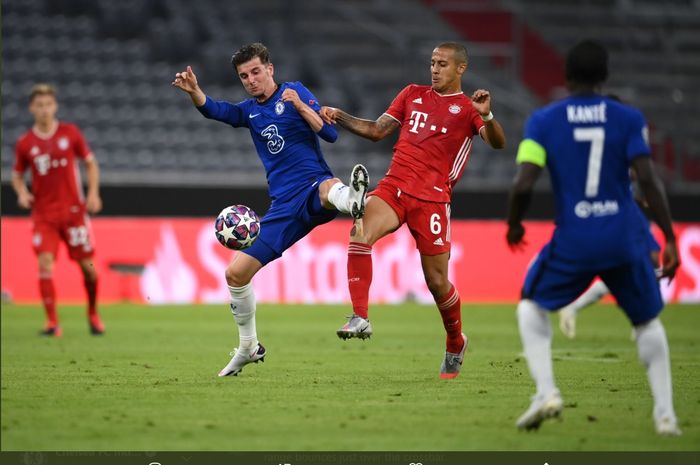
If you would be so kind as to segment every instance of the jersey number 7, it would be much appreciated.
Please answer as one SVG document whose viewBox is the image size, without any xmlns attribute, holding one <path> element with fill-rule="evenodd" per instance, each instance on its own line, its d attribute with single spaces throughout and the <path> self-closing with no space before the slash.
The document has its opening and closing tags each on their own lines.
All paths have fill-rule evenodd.
<svg viewBox="0 0 700 465">
<path fill-rule="evenodd" d="M 605 136 L 604 128 L 600 127 L 592 127 L 588 128 L 575 128 L 573 132 L 574 140 L 578 142 L 590 142 L 590 146 L 588 166 L 585 194 L 586 197 L 596 197 L 598 193 L 599 187 Z"/>
</svg>

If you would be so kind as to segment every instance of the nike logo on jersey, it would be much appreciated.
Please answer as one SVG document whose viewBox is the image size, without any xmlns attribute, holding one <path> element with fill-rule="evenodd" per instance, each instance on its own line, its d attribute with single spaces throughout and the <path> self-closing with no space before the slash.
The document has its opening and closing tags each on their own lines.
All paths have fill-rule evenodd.
<svg viewBox="0 0 700 465">
<path fill-rule="evenodd" d="M 440 237 L 433 242 L 434 245 L 440 246 L 444 246 L 444 243 L 442 239 Z"/>
<path fill-rule="evenodd" d="M 256 113 L 258 114 L 249 114 L 249 119 L 252 119 L 260 115 L 260 113 Z"/>
<path fill-rule="evenodd" d="M 422 104 L 423 102 L 422 103 L 422 98 L 420 97 L 418 98 L 417 98 L 412 101 L 413 103 Z"/>
</svg>

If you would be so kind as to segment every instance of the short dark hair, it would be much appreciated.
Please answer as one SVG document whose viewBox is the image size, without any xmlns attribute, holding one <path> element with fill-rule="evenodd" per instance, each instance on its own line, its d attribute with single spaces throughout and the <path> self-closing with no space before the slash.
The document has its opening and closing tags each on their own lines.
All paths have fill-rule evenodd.
<svg viewBox="0 0 700 465">
<path fill-rule="evenodd" d="M 256 57 L 260 58 L 261 64 L 266 64 L 270 63 L 270 55 L 266 46 L 262 43 L 256 42 L 242 47 L 234 53 L 231 59 L 231 62 L 235 70 L 240 65 L 249 61 Z"/>
<path fill-rule="evenodd" d="M 444 48 L 453 50 L 456 60 L 460 63 L 468 63 L 468 55 L 467 50 L 464 45 L 456 42 L 444 42 L 440 44 L 435 48 Z"/>
<path fill-rule="evenodd" d="M 49 95 L 55 98 L 57 93 L 55 87 L 50 84 L 44 83 L 38 83 L 33 86 L 30 92 L 30 99 L 29 97 L 30 104 L 34 99 L 34 98 L 38 96 Z"/>
<path fill-rule="evenodd" d="M 566 77 L 567 81 L 578 84 L 595 85 L 601 84 L 607 79 L 608 73 L 608 54 L 605 48 L 598 42 L 591 40 L 584 40 L 575 45 L 568 53 L 566 57 Z"/>
</svg>

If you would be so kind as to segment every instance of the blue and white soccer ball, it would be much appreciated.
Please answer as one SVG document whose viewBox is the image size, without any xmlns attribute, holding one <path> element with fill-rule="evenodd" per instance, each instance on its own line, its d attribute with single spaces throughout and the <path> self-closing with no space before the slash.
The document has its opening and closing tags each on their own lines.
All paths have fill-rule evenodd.
<svg viewBox="0 0 700 465">
<path fill-rule="evenodd" d="M 235 205 L 224 208 L 215 220 L 215 234 L 218 241 L 224 246 L 233 250 L 242 250 L 251 246 L 259 235 L 261 226 L 259 218 L 255 212 L 247 206 L 241 205 Z"/>
</svg>

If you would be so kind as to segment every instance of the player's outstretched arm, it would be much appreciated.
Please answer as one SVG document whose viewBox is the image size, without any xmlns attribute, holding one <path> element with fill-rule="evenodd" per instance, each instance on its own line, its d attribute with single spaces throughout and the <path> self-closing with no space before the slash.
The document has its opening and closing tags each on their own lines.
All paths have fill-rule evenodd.
<svg viewBox="0 0 700 465">
<path fill-rule="evenodd" d="M 495 149 L 501 149 L 505 147 L 506 143 L 506 139 L 504 131 L 502 127 L 491 112 L 491 102 L 490 91 L 483 89 L 478 89 L 473 93 L 471 98 L 473 107 L 478 111 L 484 120 L 484 126 L 481 135 L 488 145 Z"/>
<path fill-rule="evenodd" d="M 355 134 L 373 141 L 378 141 L 383 139 L 395 131 L 400 125 L 397 120 L 385 114 L 382 115 L 375 121 L 357 118 L 337 108 L 323 106 L 319 114 L 324 121 L 330 124 L 337 124 Z"/>
<path fill-rule="evenodd" d="M 26 209 L 30 209 L 34 201 L 34 197 L 32 193 L 28 189 L 24 180 L 24 176 L 19 173 L 13 171 L 11 183 L 18 197 L 18 204 L 21 208 Z"/>
<path fill-rule="evenodd" d="M 315 110 L 302 101 L 298 93 L 293 89 L 287 87 L 282 94 L 282 100 L 286 102 L 291 102 L 302 118 L 308 123 L 312 130 L 325 140 L 332 143 L 337 139 L 337 131 L 331 126 L 324 126 L 324 121 Z"/>
<path fill-rule="evenodd" d="M 669 204 L 663 187 L 659 178 L 655 174 L 650 157 L 641 156 L 635 158 L 632 162 L 632 167 L 635 173 L 637 180 L 645 198 L 651 214 L 652 219 L 656 222 L 662 231 L 665 237 L 666 245 L 663 252 L 663 271 L 662 276 L 672 279 L 675 275 L 677 269 L 680 265 L 680 260 L 677 252 L 676 237 L 673 230 Z"/>
<path fill-rule="evenodd" d="M 527 244 L 523 239 L 524 238 L 525 230 L 522 224 L 522 220 L 529 206 L 531 199 L 534 186 L 542 170 L 541 167 L 529 162 L 523 162 L 520 165 L 513 182 L 509 197 L 509 201 L 507 217 L 507 223 L 508 227 L 506 235 L 506 239 L 509 246 L 513 251 L 520 250 Z"/>
<path fill-rule="evenodd" d="M 179 88 L 189 94 L 195 106 L 200 107 L 204 105 L 206 101 L 206 96 L 205 94 L 198 85 L 197 78 L 191 67 L 192 66 L 187 66 L 186 70 L 175 74 L 175 78 L 171 85 Z"/>
</svg>

